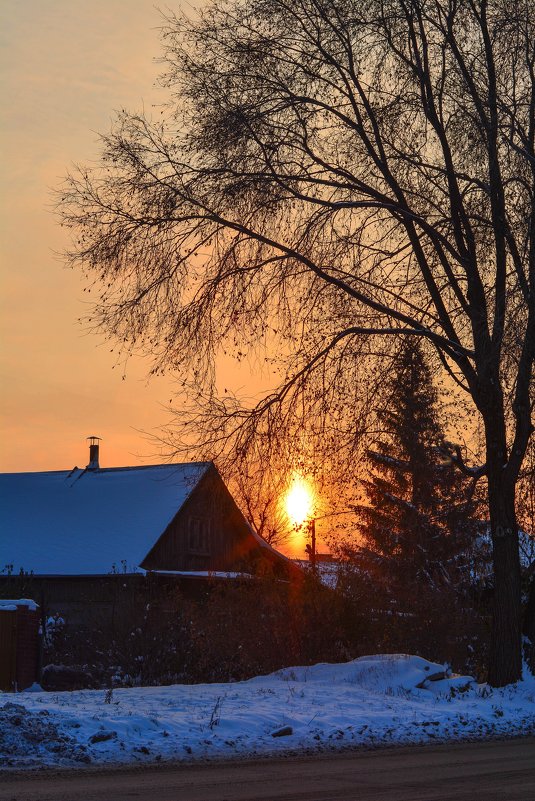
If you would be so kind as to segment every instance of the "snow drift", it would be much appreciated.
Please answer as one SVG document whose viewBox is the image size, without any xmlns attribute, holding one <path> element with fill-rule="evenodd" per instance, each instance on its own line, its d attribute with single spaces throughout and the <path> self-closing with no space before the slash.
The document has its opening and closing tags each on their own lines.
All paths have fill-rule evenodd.
<svg viewBox="0 0 535 801">
<path fill-rule="evenodd" d="M 446 666 L 414 656 L 399 654 L 364 657 L 342 664 L 319 664 L 309 667 L 292 667 L 239 683 L 192 685 L 53 693 L 27 692 L 14 695 L 0 694 L 0 763 L 7 769 L 141 761 L 182 760 L 252 756 L 350 748 L 535 734 L 535 678 L 527 672 L 522 682 L 497 690 L 476 683 L 471 677 L 452 675 Z"/>
</svg>

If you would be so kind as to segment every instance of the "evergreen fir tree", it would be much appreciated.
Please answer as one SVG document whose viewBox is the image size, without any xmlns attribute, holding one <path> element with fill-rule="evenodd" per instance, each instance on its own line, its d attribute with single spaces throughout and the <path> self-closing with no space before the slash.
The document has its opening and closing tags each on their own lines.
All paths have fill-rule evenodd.
<svg viewBox="0 0 535 801">
<path fill-rule="evenodd" d="M 365 483 L 367 502 L 360 506 L 362 544 L 358 561 L 371 578 L 374 587 L 383 598 L 407 606 L 419 596 L 435 593 L 462 583 L 462 575 L 475 524 L 469 521 L 474 513 L 474 503 L 467 499 L 466 481 L 452 465 L 443 463 L 439 449 L 445 437 L 439 422 L 439 407 L 437 393 L 421 347 L 413 340 L 404 345 L 394 371 L 387 385 L 388 407 L 382 416 L 384 434 L 375 447 L 368 452 L 371 476 Z"/>
</svg>

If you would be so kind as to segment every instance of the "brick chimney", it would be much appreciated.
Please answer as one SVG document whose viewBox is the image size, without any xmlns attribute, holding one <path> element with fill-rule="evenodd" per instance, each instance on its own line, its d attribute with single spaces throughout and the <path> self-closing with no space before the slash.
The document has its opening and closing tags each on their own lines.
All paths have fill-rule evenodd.
<svg viewBox="0 0 535 801">
<path fill-rule="evenodd" d="M 89 448 L 90 452 L 88 465 L 86 466 L 86 470 L 97 470 L 100 468 L 99 463 L 99 442 L 101 438 L 94 436 L 90 436 L 85 439 L 89 440 Z"/>
</svg>

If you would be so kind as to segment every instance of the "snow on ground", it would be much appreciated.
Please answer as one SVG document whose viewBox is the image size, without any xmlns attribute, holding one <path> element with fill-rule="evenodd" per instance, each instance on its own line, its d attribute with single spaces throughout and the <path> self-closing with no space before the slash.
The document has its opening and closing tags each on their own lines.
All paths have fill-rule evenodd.
<svg viewBox="0 0 535 801">
<path fill-rule="evenodd" d="M 535 678 L 526 672 L 524 681 L 498 690 L 477 684 L 468 676 L 452 676 L 436 680 L 436 674 L 443 672 L 445 667 L 411 655 L 366 656 L 347 663 L 289 668 L 244 682 L 225 684 L 181 685 L 97 691 L 0 693 L 0 766 L 10 769 L 93 764 L 242 757 L 360 747 L 535 734 Z"/>
</svg>

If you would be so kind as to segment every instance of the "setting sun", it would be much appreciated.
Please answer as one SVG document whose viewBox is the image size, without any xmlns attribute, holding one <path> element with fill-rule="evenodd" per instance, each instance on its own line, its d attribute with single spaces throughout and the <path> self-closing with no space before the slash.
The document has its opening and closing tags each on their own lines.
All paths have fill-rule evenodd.
<svg viewBox="0 0 535 801">
<path fill-rule="evenodd" d="M 290 485 L 285 501 L 286 511 L 293 525 L 300 526 L 312 515 L 313 505 L 313 493 L 308 483 L 301 476 L 295 476 Z"/>
</svg>

